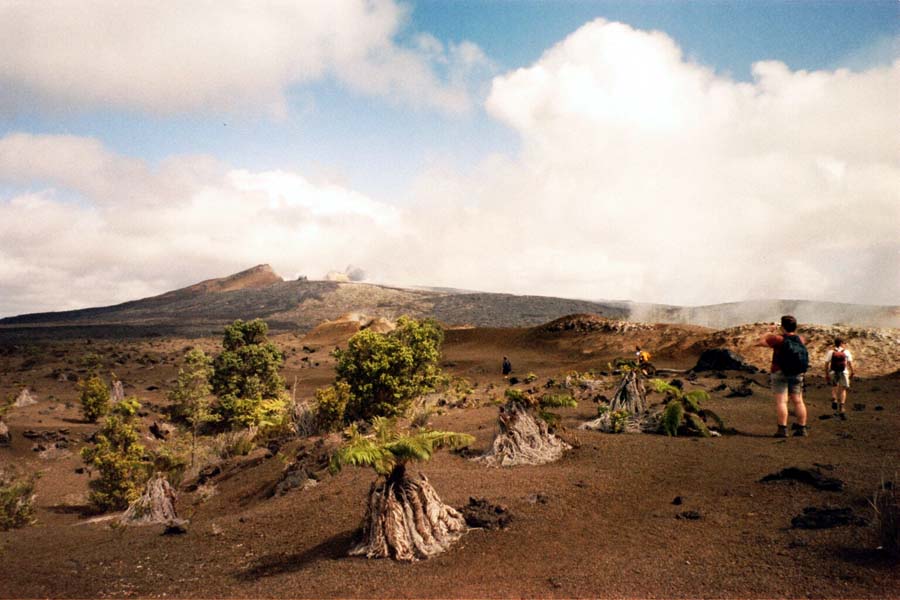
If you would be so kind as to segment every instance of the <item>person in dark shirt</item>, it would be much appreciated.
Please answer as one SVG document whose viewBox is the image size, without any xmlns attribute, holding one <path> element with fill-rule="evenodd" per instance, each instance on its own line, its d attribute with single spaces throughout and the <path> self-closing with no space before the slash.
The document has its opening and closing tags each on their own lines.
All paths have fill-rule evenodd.
<svg viewBox="0 0 900 600">
<path fill-rule="evenodd" d="M 785 345 L 785 337 L 796 338 L 800 343 L 805 345 L 805 340 L 796 334 L 797 326 L 796 318 L 790 315 L 786 315 L 781 318 L 780 332 L 773 331 L 760 339 L 756 346 L 769 347 L 773 349 L 770 379 L 776 405 L 777 422 L 778 428 L 774 436 L 781 438 L 787 437 L 788 399 L 793 403 L 796 420 L 794 436 L 808 436 L 807 417 L 807 412 L 803 397 L 803 373 L 785 373 L 780 361 L 784 360 L 780 355 Z"/>
<path fill-rule="evenodd" d="M 502 363 L 502 373 L 505 378 L 511 373 L 512 369 L 511 363 L 507 356 L 504 356 Z"/>
</svg>

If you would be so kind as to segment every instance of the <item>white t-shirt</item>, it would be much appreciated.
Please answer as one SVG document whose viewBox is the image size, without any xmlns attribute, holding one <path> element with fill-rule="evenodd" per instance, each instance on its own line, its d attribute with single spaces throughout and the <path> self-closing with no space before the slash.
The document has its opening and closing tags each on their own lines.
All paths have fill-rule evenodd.
<svg viewBox="0 0 900 600">
<path fill-rule="evenodd" d="M 850 351 L 843 348 L 842 346 L 838 348 L 833 348 L 827 352 L 826 356 L 825 361 L 828 365 L 830 371 L 831 365 L 831 360 L 835 350 L 843 352 L 846 358 L 847 366 L 852 362 L 852 355 Z"/>
</svg>

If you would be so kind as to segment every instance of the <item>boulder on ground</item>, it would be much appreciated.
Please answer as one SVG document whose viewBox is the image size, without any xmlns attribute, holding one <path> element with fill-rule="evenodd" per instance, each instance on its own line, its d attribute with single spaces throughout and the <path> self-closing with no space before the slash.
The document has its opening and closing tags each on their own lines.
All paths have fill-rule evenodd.
<svg viewBox="0 0 900 600">
<path fill-rule="evenodd" d="M 709 371 L 719 371 L 734 370 L 755 373 L 759 371 L 758 368 L 748 363 L 739 355 L 732 351 L 725 348 L 706 349 L 701 355 L 692 371 L 696 372 Z"/>
</svg>

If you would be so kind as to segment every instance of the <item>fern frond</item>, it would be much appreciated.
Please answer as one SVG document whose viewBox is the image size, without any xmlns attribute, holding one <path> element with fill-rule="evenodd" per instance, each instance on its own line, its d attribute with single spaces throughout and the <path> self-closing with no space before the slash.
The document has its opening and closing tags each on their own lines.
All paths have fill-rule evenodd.
<svg viewBox="0 0 900 600">
<path fill-rule="evenodd" d="M 709 430 L 703 421 L 697 414 L 691 413 L 685 413 L 684 417 L 690 427 L 698 431 L 702 437 L 710 437 L 710 433 Z"/>
<path fill-rule="evenodd" d="M 546 395 L 541 398 L 540 404 L 542 408 L 555 408 L 570 407 L 572 408 L 577 407 L 577 402 L 573 396 L 569 394 L 553 394 L 549 395 Z"/>
<path fill-rule="evenodd" d="M 666 405 L 661 422 L 661 426 L 664 432 L 670 436 L 677 436 L 678 429 L 684 416 L 684 408 L 681 402 L 677 400 L 672 400 Z"/>
<path fill-rule="evenodd" d="M 678 396 L 677 395 L 682 391 L 680 389 L 660 379 L 655 378 L 649 381 L 650 386 L 655 392 Z"/>
<path fill-rule="evenodd" d="M 723 419 L 714 412 L 708 409 L 702 409 L 698 414 L 705 422 L 712 421 L 717 429 L 725 430 L 725 425 Z"/>
</svg>

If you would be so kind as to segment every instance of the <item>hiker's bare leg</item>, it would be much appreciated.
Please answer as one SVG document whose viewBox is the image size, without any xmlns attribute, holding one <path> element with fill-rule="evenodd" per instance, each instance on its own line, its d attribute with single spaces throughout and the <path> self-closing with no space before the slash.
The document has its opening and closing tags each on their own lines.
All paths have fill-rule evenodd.
<svg viewBox="0 0 900 600">
<path fill-rule="evenodd" d="M 788 407 L 787 403 L 788 397 L 788 392 L 776 393 L 774 396 L 776 405 L 777 423 L 780 426 L 786 426 L 788 418 Z"/>
<path fill-rule="evenodd" d="M 790 398 L 793 404 L 795 416 L 799 425 L 804 426 L 807 424 L 807 412 L 803 398 L 802 393 L 798 393 L 796 394 L 790 394 Z M 784 423 L 786 424 L 787 419 L 786 410 L 785 411 L 785 419 Z M 785 404 L 785 410 L 787 407 L 785 402 Z"/>
</svg>

